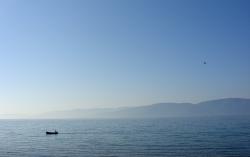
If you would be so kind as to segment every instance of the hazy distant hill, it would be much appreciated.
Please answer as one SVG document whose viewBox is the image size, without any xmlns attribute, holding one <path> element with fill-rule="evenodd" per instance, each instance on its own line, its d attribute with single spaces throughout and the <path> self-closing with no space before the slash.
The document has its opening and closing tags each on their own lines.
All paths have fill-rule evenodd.
<svg viewBox="0 0 250 157">
<path fill-rule="evenodd" d="M 224 99 L 214 100 L 198 103 L 199 104 L 185 103 L 160 103 L 146 106 L 134 107 L 117 108 L 95 109 L 91 109 L 87 110 L 81 109 L 66 111 L 59 111 L 55 112 L 47 113 L 41 116 L 41 118 L 149 118 L 166 117 L 170 117 L 203 116 L 207 116 L 230 115 L 250 115 L 250 99 L 232 98 L 228 98 Z"/>
</svg>

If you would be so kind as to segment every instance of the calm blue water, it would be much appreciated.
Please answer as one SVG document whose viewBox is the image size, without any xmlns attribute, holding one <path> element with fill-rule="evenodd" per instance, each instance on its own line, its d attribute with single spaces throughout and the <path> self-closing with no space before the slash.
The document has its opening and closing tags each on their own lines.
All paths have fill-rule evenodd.
<svg viewBox="0 0 250 157">
<path fill-rule="evenodd" d="M 178 156 L 189 157 L 202 156 L 206 157 L 239 156 L 250 156 L 250 117 L 218 117 L 214 118 L 178 118 L 156 119 L 110 120 L 0 120 L 0 156 L 12 156 L 16 157 L 25 156 L 39 156 L 43 157 L 48 156 L 64 157 L 68 156 L 75 157 L 81 156 L 92 157 L 98 156 L 115 157 L 125 157 L 148 156 L 152 157 L 161 156 Z M 45 135 L 46 128 L 48 130 L 57 129 L 60 134 L 56 135 Z"/>
</svg>

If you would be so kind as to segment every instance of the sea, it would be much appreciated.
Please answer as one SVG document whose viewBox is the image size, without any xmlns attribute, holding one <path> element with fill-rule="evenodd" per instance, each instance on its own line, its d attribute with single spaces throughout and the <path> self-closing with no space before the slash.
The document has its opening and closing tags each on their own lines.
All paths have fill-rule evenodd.
<svg viewBox="0 0 250 157">
<path fill-rule="evenodd" d="M 52 119 L 40 120 L 36 119 L 28 120 L 22 119 L 0 120 L 0 157 L 250 157 L 250 117 L 244 117 L 232 116 L 230 117 L 203 117 L 144 119 Z M 55 129 L 60 133 L 57 135 L 46 135 L 45 131 L 54 131 Z"/>
</svg>

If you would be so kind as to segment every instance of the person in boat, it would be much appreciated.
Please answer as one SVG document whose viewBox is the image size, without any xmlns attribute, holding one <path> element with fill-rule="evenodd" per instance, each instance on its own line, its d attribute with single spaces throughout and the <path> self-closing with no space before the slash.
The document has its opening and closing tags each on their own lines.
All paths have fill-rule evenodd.
<svg viewBox="0 0 250 157">
<path fill-rule="evenodd" d="M 57 130 L 56 130 L 53 132 L 46 131 L 46 134 L 58 134 Z"/>
</svg>

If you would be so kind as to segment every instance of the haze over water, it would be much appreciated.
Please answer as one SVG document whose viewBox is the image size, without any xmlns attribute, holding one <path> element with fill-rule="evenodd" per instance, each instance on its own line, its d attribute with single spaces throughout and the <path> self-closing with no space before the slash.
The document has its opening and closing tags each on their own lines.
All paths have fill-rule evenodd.
<svg viewBox="0 0 250 157">
<path fill-rule="evenodd" d="M 0 114 L 38 114 L 58 110 L 68 110 L 82 108 L 97 108 L 146 105 L 163 102 L 185 102 L 196 103 L 207 100 L 233 97 L 250 98 L 250 77 L 249 66 L 250 50 L 249 46 L 250 36 L 249 6 L 250 2 L 246 0 L 214 0 L 204 1 L 190 0 L 186 1 L 164 0 L 155 1 L 151 0 L 78 0 L 70 1 L 64 0 L 42 1 L 22 0 L 1 0 L 0 5 L 0 77 Z"/>
<path fill-rule="evenodd" d="M 250 0 L 100 0 L 0 0 L 0 157 L 83 157 L 158 157 L 250 157 L 250 152 L 250 38 Z"/>
</svg>

